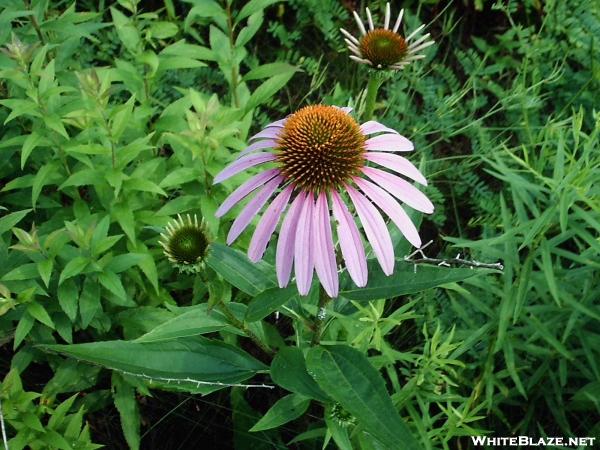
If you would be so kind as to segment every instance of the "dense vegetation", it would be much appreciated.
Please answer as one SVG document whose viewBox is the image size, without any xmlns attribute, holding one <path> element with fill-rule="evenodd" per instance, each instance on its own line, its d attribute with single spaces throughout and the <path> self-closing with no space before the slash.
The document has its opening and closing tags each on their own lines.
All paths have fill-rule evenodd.
<svg viewBox="0 0 600 450">
<path fill-rule="evenodd" d="M 231 248 L 224 245 L 234 214 L 217 220 L 214 212 L 237 184 L 213 185 L 213 177 L 245 147 L 248 139 L 265 125 L 309 104 L 351 105 L 359 116 L 364 110 L 369 69 L 350 60 L 339 27 L 357 31 L 351 12 L 368 6 L 380 22 L 386 9 L 384 1 L 292 0 L 80 1 L 44 0 L 6 0 L 0 11 L 0 348 L 0 403 L 9 449 L 175 448 L 375 448 L 465 449 L 474 447 L 468 436 L 600 436 L 600 394 L 600 112 L 600 3 L 594 0 L 517 0 L 402 1 L 408 30 L 425 23 L 436 42 L 421 60 L 400 71 L 386 74 L 375 105 L 375 118 L 415 142 L 411 159 L 428 178 L 426 193 L 437 208 L 431 216 L 416 215 L 427 256 L 447 263 L 429 265 L 419 253 L 403 261 L 413 250 L 399 233 L 393 234 L 397 260 L 396 272 L 389 279 L 373 264 L 367 288 L 358 289 L 342 276 L 341 296 L 329 304 L 320 346 L 315 345 L 319 291 L 317 282 L 308 297 L 299 297 L 294 286 L 281 290 L 275 287 L 272 244 L 262 263 L 253 264 L 244 257 L 252 233 L 245 233 Z M 178 213 L 202 216 L 212 244 L 199 274 L 180 272 L 163 254 L 159 234 Z M 478 263 L 502 263 L 502 270 L 473 267 Z"/>
</svg>

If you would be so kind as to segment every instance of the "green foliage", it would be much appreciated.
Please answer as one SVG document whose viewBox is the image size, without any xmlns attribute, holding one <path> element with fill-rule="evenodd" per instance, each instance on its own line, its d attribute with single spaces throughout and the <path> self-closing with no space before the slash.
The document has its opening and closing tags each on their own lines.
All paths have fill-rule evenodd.
<svg viewBox="0 0 600 450">
<path fill-rule="evenodd" d="M 92 443 L 88 424 L 84 422 L 84 406 L 76 406 L 77 393 L 68 398 L 60 404 L 54 405 L 44 400 L 39 393 L 24 391 L 18 372 L 13 370 L 6 375 L 0 387 L 0 395 L 4 420 L 17 432 L 8 442 L 9 448 L 20 449 L 29 448 L 34 450 L 47 448 L 93 450 L 103 447 Z"/>
<path fill-rule="evenodd" d="M 357 289 L 343 273 L 340 297 L 326 306 L 325 320 L 320 322 L 318 285 L 302 298 L 294 287 L 277 288 L 272 247 L 258 265 L 247 259 L 248 232 L 234 248 L 223 245 L 229 219 L 216 220 L 214 213 L 234 184 L 212 185 L 213 177 L 246 146 L 247 138 L 260 127 L 308 103 L 351 105 L 362 114 L 368 70 L 349 61 L 339 28 L 357 30 L 347 5 L 334 0 L 166 1 L 155 10 L 136 0 L 73 3 L 11 0 L 0 15 L 0 346 L 7 356 L 0 397 L 10 448 L 92 449 L 114 444 L 88 425 L 103 410 L 120 419 L 123 445 L 144 449 L 145 435 L 175 414 L 168 409 L 153 423 L 148 423 L 146 403 L 169 393 L 220 394 L 210 411 L 230 410 L 234 448 L 395 448 L 400 439 L 406 448 L 442 449 L 469 448 L 468 435 L 598 435 L 599 382 L 600 202 L 600 115 L 594 110 L 600 83 L 600 9 L 594 1 L 477 1 L 452 4 L 434 0 L 406 2 L 406 29 L 434 20 L 428 29 L 436 40 L 424 60 L 386 78 L 375 107 L 376 118 L 415 142 L 415 163 L 428 177 L 427 193 L 437 210 L 420 225 L 422 236 L 435 242 L 423 252 L 489 263 L 502 262 L 503 271 L 416 263 L 398 230 L 391 230 L 397 257 L 395 275 L 386 278 L 371 258 L 368 287 Z M 158 237 L 172 217 L 185 212 L 204 217 L 212 241 L 202 274 L 180 274 L 163 256 Z M 381 23 L 386 2 L 373 0 L 368 6 Z M 309 345 L 320 332 L 322 345 Z"/>
</svg>

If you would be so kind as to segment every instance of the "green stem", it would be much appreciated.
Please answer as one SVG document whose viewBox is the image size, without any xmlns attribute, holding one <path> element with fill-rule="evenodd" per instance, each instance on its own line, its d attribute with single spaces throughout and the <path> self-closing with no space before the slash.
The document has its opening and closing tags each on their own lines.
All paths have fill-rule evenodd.
<svg viewBox="0 0 600 450">
<path fill-rule="evenodd" d="M 375 108 L 376 101 L 379 88 L 382 84 L 380 77 L 375 74 L 370 76 L 367 88 L 367 92 L 365 101 L 364 120 L 367 121 L 372 119 Z"/>
<path fill-rule="evenodd" d="M 257 335 L 249 329 L 245 322 L 239 320 L 233 313 L 223 301 L 219 302 L 219 306 L 221 310 L 225 315 L 232 325 L 244 332 L 248 338 L 249 338 L 264 352 L 271 357 L 274 353 L 267 345 L 263 343 Z"/>
<path fill-rule="evenodd" d="M 235 45 L 231 6 L 230 2 L 227 2 L 226 9 L 227 19 L 227 23 L 229 35 L 230 47 L 231 51 L 230 52 L 232 56 L 231 79 L 232 99 L 235 107 L 238 108 L 240 107 L 240 103 L 237 91 L 238 85 L 239 84 L 238 77 L 238 72 L 239 68 L 233 63 L 233 54 L 235 49 Z"/>
<path fill-rule="evenodd" d="M 317 314 L 313 326 L 313 336 L 311 342 L 311 346 L 315 346 L 319 344 L 321 337 L 323 325 L 325 321 L 326 317 L 326 306 L 331 298 L 327 294 L 321 285 L 320 291 L 318 307 Z"/>
<path fill-rule="evenodd" d="M 44 45 L 46 44 L 46 40 L 37 20 L 34 14 L 31 14 L 29 17 L 31 23 L 41 43 Z M 27 9 L 31 9 L 31 6 L 29 1 L 25 1 L 25 8 Z"/>
</svg>

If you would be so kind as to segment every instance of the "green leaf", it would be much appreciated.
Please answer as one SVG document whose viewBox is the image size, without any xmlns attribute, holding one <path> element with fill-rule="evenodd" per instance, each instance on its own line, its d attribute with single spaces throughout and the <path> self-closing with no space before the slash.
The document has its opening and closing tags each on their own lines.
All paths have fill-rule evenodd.
<svg viewBox="0 0 600 450">
<path fill-rule="evenodd" d="M 66 154 L 83 155 L 110 155 L 111 151 L 109 147 L 98 144 L 90 143 L 92 144 L 79 144 L 65 147 Z"/>
<path fill-rule="evenodd" d="M 165 39 L 174 36 L 178 33 L 178 28 L 176 24 L 170 22 L 162 21 L 154 21 L 149 28 L 152 37 L 158 39 Z"/>
<path fill-rule="evenodd" d="M 52 87 L 54 86 L 55 68 L 55 59 L 52 59 L 41 72 L 38 87 L 38 91 L 40 96 L 41 96 Z"/>
<path fill-rule="evenodd" d="M 140 446 L 140 413 L 135 394 L 135 389 L 124 380 L 123 377 L 113 372 L 112 380 L 114 404 L 119 413 L 123 432 L 128 445 L 131 450 L 138 450 Z"/>
<path fill-rule="evenodd" d="M 128 18 L 114 7 L 110 7 L 112 18 L 119 38 L 130 53 L 136 54 L 140 46 L 141 42 L 138 30 Z"/>
<path fill-rule="evenodd" d="M 141 178 L 130 178 L 124 182 L 125 187 L 130 190 L 154 193 L 164 196 L 167 196 L 166 192 L 153 182 L 149 180 Z"/>
<path fill-rule="evenodd" d="M 27 312 L 33 317 L 40 322 L 49 327 L 53 329 L 56 328 L 52 320 L 45 309 L 42 305 L 36 302 L 30 302 L 27 307 Z"/>
<path fill-rule="evenodd" d="M 227 15 L 222 7 L 218 3 L 213 0 L 203 0 L 200 5 L 194 6 L 189 12 L 184 22 L 184 27 L 187 32 L 190 28 L 196 17 L 208 17 L 223 29 L 227 29 Z"/>
<path fill-rule="evenodd" d="M 157 294 L 159 292 L 158 281 L 158 276 L 155 262 L 150 254 L 146 254 L 137 264 L 138 266 L 150 282 Z"/>
<path fill-rule="evenodd" d="M 349 283 L 346 288 L 341 290 L 340 295 L 349 299 L 362 301 L 380 299 L 386 299 L 418 292 L 443 285 L 449 283 L 461 281 L 477 275 L 492 273 L 492 271 L 483 269 L 455 268 L 449 268 L 436 266 L 418 265 L 415 272 L 414 265 L 408 262 L 396 260 L 396 267 L 393 274 L 389 277 L 383 274 L 375 261 L 369 261 L 369 281 L 366 287 L 360 289 Z"/>
<path fill-rule="evenodd" d="M 59 134 L 66 139 L 70 138 L 68 134 L 60 117 L 55 114 L 49 114 L 43 116 L 43 120 L 46 126 Z"/>
<path fill-rule="evenodd" d="M 246 81 L 260 79 L 271 77 L 283 73 L 290 73 L 292 74 L 301 70 L 297 67 L 283 62 L 275 62 L 261 65 L 251 70 L 245 75 L 243 77 L 243 81 Z"/>
<path fill-rule="evenodd" d="M 44 186 L 51 183 L 53 177 L 55 178 L 57 170 L 57 164 L 53 162 L 50 162 L 39 169 L 35 176 L 32 187 L 32 205 L 34 208 L 38 198 Z"/>
<path fill-rule="evenodd" d="M 84 282 L 79 301 L 79 305 L 82 327 L 83 329 L 87 328 L 98 311 L 101 307 L 100 296 L 100 286 L 97 280 L 96 280 L 91 277 L 87 277 Z"/>
<path fill-rule="evenodd" d="M 49 258 L 37 263 L 38 271 L 46 287 L 49 287 L 49 283 L 54 263 L 53 259 Z"/>
<path fill-rule="evenodd" d="M 199 173 L 197 169 L 193 167 L 183 167 L 176 169 L 170 173 L 162 179 L 159 185 L 162 188 L 166 188 L 176 186 L 180 186 L 186 183 L 193 181 L 197 181 L 199 178 Z"/>
<path fill-rule="evenodd" d="M 222 330 L 228 325 L 228 321 L 219 311 L 213 310 L 208 311 L 208 304 L 201 304 L 190 308 L 185 312 L 163 323 L 137 339 L 136 342 L 153 342 L 191 336 L 204 334 Z"/>
<path fill-rule="evenodd" d="M 178 339 L 160 342 L 140 343 L 129 341 L 108 341 L 69 345 L 41 345 L 42 349 L 61 353 L 74 358 L 103 366 L 115 370 L 158 380 L 167 378 L 178 383 L 180 387 L 196 388 L 196 381 L 207 383 L 238 383 L 252 376 L 256 373 L 268 369 L 263 364 L 243 351 L 227 343 L 198 337 Z"/>
<path fill-rule="evenodd" d="M 86 268 L 90 261 L 88 257 L 78 256 L 67 263 L 61 273 L 59 280 L 59 286 L 66 280 L 73 277 L 79 275 Z"/>
<path fill-rule="evenodd" d="M 421 448 L 398 413 L 386 389 L 384 381 L 380 374 L 370 363 L 366 356 L 355 349 L 347 346 L 337 345 L 333 346 L 311 348 L 308 352 L 307 359 L 307 368 L 309 373 L 324 391 L 357 419 L 364 428 L 388 448 L 397 448 L 400 441 L 402 448 L 408 450 L 416 450 Z"/>
<path fill-rule="evenodd" d="M 105 185 L 104 177 L 97 171 L 92 169 L 82 169 L 75 173 L 70 176 L 60 185 L 58 189 L 61 190 L 67 187 L 74 186 L 79 186 L 99 184 L 103 181 Z"/>
<path fill-rule="evenodd" d="M 22 220 L 32 209 L 23 210 L 11 213 L 1 218 L 0 219 L 0 235 L 12 228 Z"/>
<path fill-rule="evenodd" d="M 554 274 L 554 268 L 551 257 L 550 252 L 550 247 L 547 240 L 543 239 L 540 246 L 540 250 L 542 259 L 542 266 L 543 272 L 545 276 L 547 286 L 553 298 L 559 306 L 561 304 L 559 296 L 558 288 Z"/>
<path fill-rule="evenodd" d="M 296 286 L 293 285 L 283 289 L 277 287 L 269 289 L 261 293 L 251 300 L 248 306 L 246 317 L 246 321 L 251 322 L 257 321 L 262 319 L 278 309 L 293 298 L 297 297 L 298 293 Z"/>
<path fill-rule="evenodd" d="M 135 104 L 135 95 L 132 95 L 126 103 L 116 108 L 114 113 L 110 124 L 112 136 L 115 141 L 118 141 L 121 136 L 127 127 L 131 125 L 131 120 L 132 116 L 133 108 Z"/>
<path fill-rule="evenodd" d="M 219 243 L 213 243 L 210 247 L 207 262 L 208 265 L 227 281 L 237 288 L 250 295 L 255 296 L 268 289 L 276 285 L 275 272 L 273 267 L 264 262 L 253 263 L 241 252 Z"/>
<path fill-rule="evenodd" d="M 296 347 L 285 347 L 276 354 L 271 365 L 271 377 L 276 384 L 292 392 L 324 402 L 330 401 L 328 396 L 308 373 L 304 357 L 302 350 Z"/>
<path fill-rule="evenodd" d="M 249 17 L 247 26 L 241 29 L 236 39 L 235 44 L 236 47 L 242 47 L 249 42 L 259 29 L 263 22 L 263 11 L 258 11 Z"/>
<path fill-rule="evenodd" d="M 21 317 L 16 327 L 14 337 L 13 348 L 16 349 L 24 339 L 28 335 L 32 328 L 34 324 L 35 320 L 26 310 Z"/>
<path fill-rule="evenodd" d="M 36 279 L 39 275 L 36 263 L 26 263 L 28 264 L 23 264 L 17 267 L 4 275 L 1 279 L 5 281 L 21 281 L 25 280 Z"/>
<path fill-rule="evenodd" d="M 106 270 L 98 275 L 98 279 L 102 286 L 103 286 L 115 295 L 120 299 L 125 300 L 127 299 L 127 295 L 120 279 L 113 271 Z"/>
<path fill-rule="evenodd" d="M 59 304 L 62 309 L 72 322 L 75 320 L 77 314 L 79 294 L 77 285 L 74 280 L 71 279 L 66 281 L 58 287 L 57 293 Z"/>
<path fill-rule="evenodd" d="M 289 394 L 276 402 L 254 426 L 248 431 L 253 432 L 261 431 L 278 427 L 299 417 L 306 412 L 311 400 L 297 394 Z"/>
<path fill-rule="evenodd" d="M 23 169 L 31 153 L 39 144 L 39 143 L 43 141 L 43 136 L 36 132 L 37 131 L 32 131 L 30 135 L 28 135 L 23 145 L 21 152 L 21 169 Z"/>
<path fill-rule="evenodd" d="M 251 95 L 245 106 L 245 111 L 249 111 L 266 102 L 275 94 L 286 85 L 293 75 L 293 71 L 276 75 L 268 79 L 259 86 Z"/>
<path fill-rule="evenodd" d="M 235 23 L 238 23 L 245 18 L 250 16 L 255 13 L 263 10 L 267 7 L 275 3 L 277 3 L 284 0 L 252 0 L 244 5 L 244 6 L 236 16 L 235 19 Z"/>
<path fill-rule="evenodd" d="M 135 243 L 136 236 L 135 231 L 135 221 L 133 212 L 128 205 L 124 204 L 117 204 L 113 206 L 112 214 L 113 218 L 117 221 L 131 242 Z"/>
</svg>

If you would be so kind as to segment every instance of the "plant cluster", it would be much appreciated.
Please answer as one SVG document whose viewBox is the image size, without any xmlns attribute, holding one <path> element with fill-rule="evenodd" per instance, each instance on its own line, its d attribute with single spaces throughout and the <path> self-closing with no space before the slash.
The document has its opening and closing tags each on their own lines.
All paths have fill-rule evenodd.
<svg viewBox="0 0 600 450">
<path fill-rule="evenodd" d="M 425 23 L 432 36 L 391 54 L 385 32 L 370 36 L 372 48 L 351 50 L 361 35 L 352 10 L 382 25 L 389 12 L 384 1 L 288 0 L 82 1 L 6 0 L 0 13 L 0 348 L 0 414 L 5 444 L 13 449 L 193 448 L 210 443 L 212 448 L 473 449 L 469 435 L 598 436 L 600 399 L 600 256 L 600 114 L 596 111 L 600 80 L 600 6 L 595 1 L 406 1 L 402 27 L 408 34 Z M 365 268 L 346 264 L 334 281 L 329 269 L 348 259 L 349 241 L 324 239 L 323 256 L 339 248 L 330 266 L 317 262 L 317 275 L 282 288 L 276 243 L 258 249 L 249 231 L 229 239 L 244 206 L 228 205 L 236 214 L 221 214 L 235 189 L 262 173 L 251 167 L 215 184 L 262 129 L 306 106 L 318 104 L 355 108 L 350 117 L 377 121 L 407 137 L 414 146 L 410 166 L 428 182 L 422 190 L 436 210 L 429 216 L 406 208 L 425 248 L 416 253 L 391 214 L 389 222 L 393 275 L 386 267 L 383 247 L 365 245 Z M 368 222 L 358 203 L 349 201 L 347 226 Z M 378 68 L 365 62 L 371 54 L 389 57 Z M 321 200 L 320 180 L 306 183 Z M 108 433 L 99 418 L 116 416 Z M 357 133 L 353 144 L 359 150 L 368 136 Z M 332 205 L 334 237 L 339 219 Z M 425 58 L 397 63 L 420 52 Z M 295 174 L 295 158 L 292 151 L 289 173 Z M 259 218 L 244 224 L 261 227 Z"/>
</svg>

